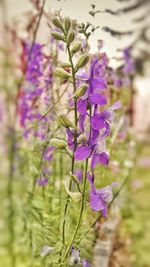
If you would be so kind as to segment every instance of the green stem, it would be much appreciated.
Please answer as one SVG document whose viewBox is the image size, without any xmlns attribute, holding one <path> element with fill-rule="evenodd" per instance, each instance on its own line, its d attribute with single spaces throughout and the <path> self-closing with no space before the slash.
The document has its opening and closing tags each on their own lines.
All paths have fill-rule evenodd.
<svg viewBox="0 0 150 267">
<path fill-rule="evenodd" d="M 71 65 L 72 73 L 73 82 L 73 86 L 74 94 L 76 91 L 76 83 L 75 70 L 74 65 L 72 59 L 70 48 L 70 47 L 67 46 L 68 54 L 69 56 L 69 60 Z M 64 245 L 65 243 L 65 230 L 66 222 L 66 218 L 69 202 L 69 197 L 68 195 L 67 199 L 64 212 L 64 218 L 62 228 L 62 239 Z M 72 160 L 71 172 L 74 173 L 74 164 L 75 162 L 74 157 L 74 153 L 76 149 L 77 143 L 77 134 L 75 129 L 74 132 L 74 148 Z M 77 103 L 75 98 L 74 100 L 74 116 L 75 126 L 77 127 L 78 118 L 77 115 Z M 69 190 L 71 190 L 72 186 L 72 181 L 70 178 L 69 186 Z"/>
<path fill-rule="evenodd" d="M 88 164 L 88 158 L 85 163 L 84 181 L 83 182 L 83 193 L 81 203 L 79 215 L 76 227 L 72 238 L 68 246 L 66 253 L 64 257 L 64 262 L 68 256 L 69 253 L 73 243 L 75 239 L 79 229 L 81 222 L 83 212 L 84 208 L 85 193 L 86 189 L 87 174 Z"/>
<path fill-rule="evenodd" d="M 112 200 L 109 204 L 108 207 L 110 208 L 112 205 L 114 201 L 118 196 L 126 184 L 128 180 L 129 179 L 131 174 L 131 170 L 130 170 L 124 180 L 121 186 L 115 194 Z M 91 228 L 93 228 L 97 221 L 102 218 L 102 214 L 100 214 L 92 223 L 82 236 L 80 238 L 78 242 L 78 244 L 80 243 L 82 239 L 84 239 L 85 236 L 90 232 Z"/>
<path fill-rule="evenodd" d="M 61 214 L 61 208 L 62 194 L 62 187 L 63 173 L 63 158 L 61 153 L 60 156 L 59 160 L 60 170 L 60 180 L 59 195 L 60 199 L 59 200 L 60 212 Z"/>
</svg>

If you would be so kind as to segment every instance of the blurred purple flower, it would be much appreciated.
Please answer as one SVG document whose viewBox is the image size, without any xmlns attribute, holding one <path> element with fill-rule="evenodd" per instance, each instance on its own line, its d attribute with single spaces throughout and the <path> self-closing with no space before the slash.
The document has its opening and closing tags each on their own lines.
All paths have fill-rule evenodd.
<svg viewBox="0 0 150 267">
<path fill-rule="evenodd" d="M 47 178 L 42 175 L 41 176 L 41 177 L 36 179 L 37 184 L 40 186 L 46 186 L 48 183 L 48 178 Z"/>
<path fill-rule="evenodd" d="M 88 260 L 87 259 L 83 259 L 82 262 L 82 266 L 85 267 L 90 267 L 90 264 Z"/>
<path fill-rule="evenodd" d="M 43 158 L 45 159 L 43 160 L 50 161 L 51 161 L 53 157 L 53 154 L 54 148 L 50 146 L 48 146 L 45 151 L 44 154 Z"/>
</svg>

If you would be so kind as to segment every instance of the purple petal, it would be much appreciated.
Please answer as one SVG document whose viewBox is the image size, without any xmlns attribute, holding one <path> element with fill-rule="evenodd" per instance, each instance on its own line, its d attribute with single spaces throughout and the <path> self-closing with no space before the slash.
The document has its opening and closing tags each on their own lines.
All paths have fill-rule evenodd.
<svg viewBox="0 0 150 267">
<path fill-rule="evenodd" d="M 90 267 L 89 261 L 87 259 L 83 259 L 82 262 L 82 267 Z"/>
<path fill-rule="evenodd" d="M 97 211 L 101 211 L 105 209 L 106 205 L 104 201 L 101 197 L 100 195 L 96 194 L 94 194 L 96 193 L 92 191 L 94 190 L 91 190 L 90 195 L 90 205 L 92 209 L 92 210 Z"/>
<path fill-rule="evenodd" d="M 48 178 L 43 177 L 41 178 L 36 179 L 37 184 L 40 186 L 44 186 L 48 184 Z"/>
<path fill-rule="evenodd" d="M 106 89 L 107 88 L 107 84 L 106 80 L 102 78 L 97 78 L 99 79 L 92 79 L 91 83 L 93 88 L 93 90 L 98 89 Z"/>
<path fill-rule="evenodd" d="M 105 152 L 104 152 L 100 154 L 99 157 L 99 162 L 103 165 L 108 165 L 109 161 L 109 155 Z"/>
<path fill-rule="evenodd" d="M 99 130 L 105 128 L 106 124 L 103 118 L 100 118 L 102 117 L 98 115 L 94 115 L 91 119 L 91 125 L 94 130 Z"/>
<path fill-rule="evenodd" d="M 84 145 L 79 147 L 76 149 L 76 150 L 74 155 L 76 160 L 83 160 L 87 159 L 90 155 L 92 150 L 89 146 Z"/>
<path fill-rule="evenodd" d="M 87 100 L 85 99 L 86 100 L 79 99 L 77 103 L 77 109 L 80 114 L 85 115 L 86 115 L 87 109 Z"/>
<path fill-rule="evenodd" d="M 119 109 L 123 106 L 122 105 L 120 101 L 118 101 L 114 103 L 110 108 L 113 110 Z"/>
<path fill-rule="evenodd" d="M 106 96 L 103 95 L 98 93 L 93 93 L 93 94 L 89 96 L 90 102 L 94 104 L 97 104 L 102 106 L 107 104 L 107 100 Z"/>
<path fill-rule="evenodd" d="M 79 126 L 81 131 L 84 132 L 84 123 L 86 116 L 87 115 L 80 115 L 79 118 Z"/>
<path fill-rule="evenodd" d="M 99 155 L 97 153 L 93 153 L 92 159 L 91 162 L 91 169 L 94 169 L 95 167 L 99 162 Z"/>
</svg>

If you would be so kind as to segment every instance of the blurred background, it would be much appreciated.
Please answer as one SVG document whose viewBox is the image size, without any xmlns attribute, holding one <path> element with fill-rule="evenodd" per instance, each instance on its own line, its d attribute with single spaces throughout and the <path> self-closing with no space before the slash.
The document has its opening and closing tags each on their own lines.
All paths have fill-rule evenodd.
<svg viewBox="0 0 150 267">
<path fill-rule="evenodd" d="M 120 229 L 118 232 L 116 246 L 112 256 L 110 267 L 150 267 L 150 258 L 149 254 L 150 240 L 150 218 L 149 214 L 150 208 L 150 200 L 149 196 L 150 190 L 150 63 L 148 59 L 148 54 L 144 64 L 144 70 L 142 74 L 139 72 L 134 79 L 130 93 L 130 99 L 128 109 L 131 131 L 138 145 L 138 152 L 136 164 L 133 169 L 129 186 L 129 194 L 127 194 L 127 201 L 122 213 L 123 218 Z M 120 50 L 130 46 L 134 43 L 140 31 L 148 27 L 147 40 L 146 44 L 139 37 L 140 51 L 149 53 L 150 1 L 145 1 L 145 3 L 137 8 L 133 9 L 132 12 L 125 12 L 118 16 L 111 14 L 110 10 L 119 10 L 137 1 L 125 1 L 107 0 L 103 1 L 97 0 L 93 1 L 87 0 L 46 0 L 45 10 L 50 14 L 59 13 L 63 16 L 68 16 L 81 22 L 89 21 L 96 26 L 100 26 L 89 39 L 90 45 L 90 53 L 96 52 L 98 40 L 104 40 L 104 45 L 102 50 L 108 54 L 112 66 L 119 66 L 120 62 L 116 59 L 120 56 Z M 26 32 L 23 27 L 30 19 L 35 12 L 32 1 L 24 0 L 0 0 L 0 47 L 7 46 L 9 41 L 7 34 L 8 26 L 17 30 L 20 36 L 26 38 Z M 49 29 L 47 25 L 47 18 L 43 17 L 37 36 L 37 40 L 42 43 L 47 43 L 49 40 Z M 0 236 L 0 257 L 7 257 L 6 248 L 4 247 L 5 237 L 3 236 L 5 223 L 5 211 L 1 209 L 0 228 L 1 233 Z M 0 140 L 1 148 L 1 178 L 5 177 L 8 166 L 3 157 L 4 146 L 3 141 L 3 132 L 1 128 Z M 107 26 L 119 32 L 125 33 L 131 30 L 133 34 L 116 35 L 102 29 Z M 97 9 L 101 11 L 95 16 L 90 16 L 89 12 L 91 4 L 95 4 Z M 7 200 L 3 200 L 4 187 L 2 182 L 0 188 L 2 206 L 7 208 Z M 2 113 L 5 117 L 3 105 L 3 92 L 0 92 L 0 121 Z M 0 80 L 4 79 L 3 72 L 3 65 L 0 70 Z M 0 261 L 0 267 L 9 267 L 9 265 L 4 265 L 4 261 Z M 137 50 L 135 48 L 135 57 L 138 55 Z M 0 55 L 0 60 L 3 60 L 3 55 Z M 135 20 L 138 18 L 142 18 L 144 15 L 143 19 Z"/>
</svg>

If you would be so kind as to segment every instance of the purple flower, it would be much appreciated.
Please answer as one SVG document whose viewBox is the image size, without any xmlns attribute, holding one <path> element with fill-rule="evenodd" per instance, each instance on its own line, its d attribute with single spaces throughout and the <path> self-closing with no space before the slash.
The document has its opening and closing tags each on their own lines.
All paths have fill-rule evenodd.
<svg viewBox="0 0 150 267">
<path fill-rule="evenodd" d="M 71 265 L 80 264 L 81 262 L 80 253 L 80 249 L 73 248 L 75 247 L 73 246 L 72 246 L 70 259 L 69 260 L 69 264 Z"/>
<path fill-rule="evenodd" d="M 90 182 L 91 186 L 90 197 L 90 205 L 93 211 L 101 211 L 103 216 L 103 217 L 107 217 L 108 208 L 108 204 L 112 201 L 113 197 L 113 195 L 112 188 L 118 184 L 115 182 L 110 185 L 100 189 L 96 189 L 95 185 L 94 184 L 94 179 L 92 175 L 88 174 L 88 178 Z"/>
<path fill-rule="evenodd" d="M 99 130 L 97 131 L 104 129 L 106 130 L 104 131 L 102 136 L 108 136 L 110 133 L 110 124 L 113 122 L 114 118 L 114 110 L 118 109 L 122 106 L 121 105 L 120 101 L 115 102 L 112 106 L 105 110 L 100 113 L 96 114 L 93 115 L 91 119 L 91 125 L 94 130 Z"/>
<path fill-rule="evenodd" d="M 41 176 L 41 177 L 37 179 L 36 180 L 37 184 L 40 186 L 46 186 L 48 183 L 48 178 L 47 178 L 42 175 Z"/>
<path fill-rule="evenodd" d="M 83 259 L 82 262 L 82 266 L 85 267 L 90 267 L 90 264 L 88 260 L 87 259 Z"/>
<path fill-rule="evenodd" d="M 49 161 L 51 161 L 53 157 L 53 154 L 54 148 L 50 146 L 48 147 L 47 147 L 44 153 L 44 158 L 43 156 L 44 160 Z"/>
<path fill-rule="evenodd" d="M 89 146 L 87 145 L 84 145 L 80 146 L 76 149 L 75 154 L 75 159 L 78 160 L 84 160 L 90 157 L 92 150 L 93 149 Z"/>
<path fill-rule="evenodd" d="M 92 170 L 98 163 L 101 163 L 103 165 L 107 165 L 109 162 L 109 156 L 106 150 L 106 146 L 105 139 L 99 139 L 95 141 L 91 139 L 91 141 L 87 142 L 87 144 L 82 145 L 77 147 L 77 148 L 74 155 L 76 160 L 84 160 L 90 157 L 91 157 L 91 166 Z"/>
<path fill-rule="evenodd" d="M 100 65 L 99 58 L 96 57 L 91 63 L 90 72 L 88 75 L 84 73 L 79 73 L 78 72 L 77 77 L 81 79 L 89 85 L 85 95 L 80 98 L 77 103 L 78 112 L 83 115 L 86 115 L 88 103 L 92 105 L 98 105 L 102 106 L 107 104 L 107 97 L 106 99 L 105 95 L 101 94 L 101 91 L 107 88 L 107 82 L 105 78 L 103 77 L 101 69 L 103 68 L 103 63 L 101 64 Z"/>
<path fill-rule="evenodd" d="M 126 74 L 133 74 L 133 73 L 135 70 L 135 64 L 134 60 L 131 56 L 131 52 L 129 48 L 125 48 L 124 51 L 123 50 L 125 64 L 123 68 L 123 72 Z"/>
</svg>

